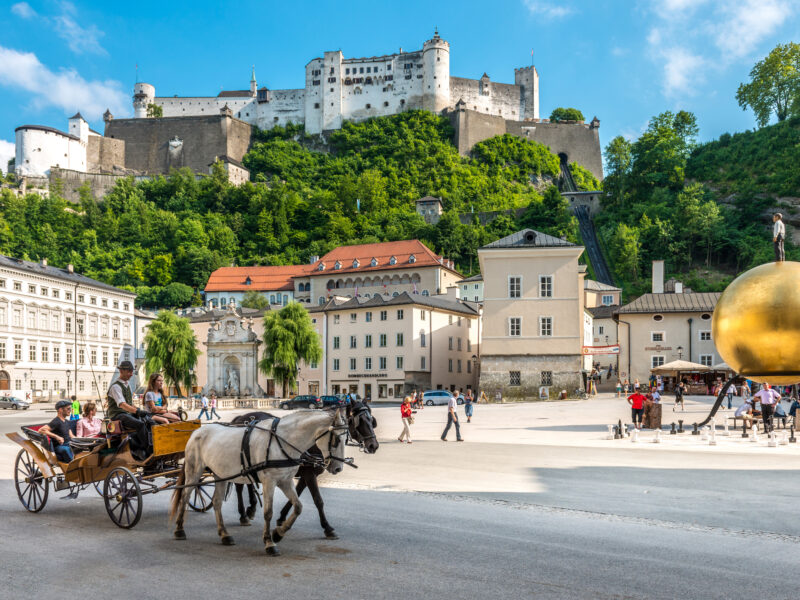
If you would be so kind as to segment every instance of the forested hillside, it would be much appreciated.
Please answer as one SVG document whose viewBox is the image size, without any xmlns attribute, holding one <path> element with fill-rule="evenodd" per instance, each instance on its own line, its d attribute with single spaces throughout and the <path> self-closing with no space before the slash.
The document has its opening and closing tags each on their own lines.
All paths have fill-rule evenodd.
<svg viewBox="0 0 800 600">
<path fill-rule="evenodd" d="M 252 182 L 232 187 L 219 164 L 211 175 L 199 179 L 185 170 L 139 183 L 124 179 L 98 204 L 86 192 L 79 206 L 69 204 L 54 191 L 48 199 L 32 194 L 20 197 L 5 189 L 0 197 L 0 253 L 33 260 L 45 258 L 54 265 L 74 264 L 77 271 L 108 283 L 131 288 L 139 294 L 139 305 L 183 306 L 200 300 L 198 295 L 212 270 L 224 265 L 302 263 L 341 244 L 420 238 L 436 251 L 454 259 L 464 274 L 477 272 L 476 248 L 527 225 L 577 241 L 577 225 L 552 183 L 559 174 L 559 160 L 542 145 L 509 136 L 495 137 L 477 145 L 469 158 L 460 157 L 451 142 L 452 131 L 446 118 L 416 111 L 355 124 L 347 123 L 320 148 L 318 138 L 306 138 L 300 126 L 256 132 L 253 145 L 243 162 L 251 169 Z M 460 224 L 458 213 L 530 207 L 518 221 L 503 215 L 486 227 Z M 436 226 L 427 225 L 415 211 L 414 200 L 425 195 L 442 196 L 446 212 Z M 575 178 L 583 187 L 596 189 L 599 184 L 584 168 L 571 165 Z"/>
</svg>

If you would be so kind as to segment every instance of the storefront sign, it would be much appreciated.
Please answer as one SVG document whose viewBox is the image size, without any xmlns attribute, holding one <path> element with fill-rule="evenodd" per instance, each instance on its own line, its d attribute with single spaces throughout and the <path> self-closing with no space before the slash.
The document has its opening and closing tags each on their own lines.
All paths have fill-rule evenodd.
<svg viewBox="0 0 800 600">
<path fill-rule="evenodd" d="M 656 345 L 656 346 L 649 347 L 645 347 L 644 350 L 647 351 L 654 351 L 658 352 L 667 351 L 671 351 L 673 347 L 665 347 L 660 345 Z"/>
<path fill-rule="evenodd" d="M 583 346 L 582 351 L 583 355 L 618 355 L 620 352 L 620 345 L 607 345 L 605 346 Z"/>
</svg>

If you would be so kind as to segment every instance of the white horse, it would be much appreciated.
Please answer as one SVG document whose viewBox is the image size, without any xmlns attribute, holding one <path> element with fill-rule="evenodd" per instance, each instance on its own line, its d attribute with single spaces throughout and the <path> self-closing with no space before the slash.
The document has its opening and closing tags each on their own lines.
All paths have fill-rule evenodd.
<svg viewBox="0 0 800 600">
<path fill-rule="evenodd" d="M 273 419 L 258 422 L 252 430 L 249 441 L 251 466 L 267 461 L 277 461 L 276 466 L 260 469 L 252 477 L 258 477 L 263 487 L 264 515 L 265 522 L 263 539 L 266 553 L 273 556 L 279 555 L 270 527 L 273 511 L 274 490 L 278 486 L 293 505 L 293 512 L 286 521 L 275 529 L 275 541 L 280 540 L 291 527 L 303 509 L 294 488 L 293 479 L 300 463 L 287 465 L 287 461 L 297 462 L 309 447 L 317 445 L 321 450 L 329 472 L 336 475 L 343 469 L 348 425 L 340 408 L 335 411 L 325 410 L 300 410 L 281 418 L 273 434 Z M 184 521 L 189 494 L 188 487 L 199 482 L 206 467 L 219 479 L 226 479 L 242 473 L 242 444 L 246 428 L 226 426 L 217 423 L 204 426 L 192 434 L 186 446 L 184 465 L 172 497 L 170 515 L 176 522 L 174 538 L 185 540 Z M 228 484 L 228 480 L 216 482 L 212 501 L 222 545 L 233 545 L 234 541 L 225 528 L 221 511 Z M 250 483 L 246 477 L 236 477 L 231 480 L 236 483 Z"/>
</svg>

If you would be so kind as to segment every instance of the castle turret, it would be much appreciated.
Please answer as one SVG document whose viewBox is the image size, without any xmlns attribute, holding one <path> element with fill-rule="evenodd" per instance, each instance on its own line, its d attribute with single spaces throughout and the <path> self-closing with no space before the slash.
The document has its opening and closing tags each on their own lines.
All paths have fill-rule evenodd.
<svg viewBox="0 0 800 600">
<path fill-rule="evenodd" d="M 437 28 L 433 38 L 425 42 L 423 46 L 423 108 L 437 113 L 451 105 L 450 88 L 449 43 L 440 37 Z"/>
<path fill-rule="evenodd" d="M 520 68 L 515 69 L 515 84 L 520 86 L 520 120 L 529 119 L 539 119 L 539 78 L 537 70 L 534 66 Z"/>
<path fill-rule="evenodd" d="M 254 66 L 253 64 L 252 69 L 250 84 L 250 91 L 252 96 L 256 98 L 257 92 L 257 85 Z"/>
<path fill-rule="evenodd" d="M 89 128 L 88 124 L 79 112 L 69 119 L 69 134 L 79 138 L 82 144 L 88 144 Z"/>
<path fill-rule="evenodd" d="M 147 109 L 148 105 L 153 104 L 155 100 L 155 89 L 153 85 L 146 83 L 136 83 L 134 87 L 133 104 L 135 118 L 147 118 Z"/>
</svg>

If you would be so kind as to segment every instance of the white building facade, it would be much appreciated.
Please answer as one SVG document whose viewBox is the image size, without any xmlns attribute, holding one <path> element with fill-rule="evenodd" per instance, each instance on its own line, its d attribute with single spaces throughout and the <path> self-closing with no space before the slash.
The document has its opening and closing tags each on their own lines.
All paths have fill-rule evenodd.
<svg viewBox="0 0 800 600">
<path fill-rule="evenodd" d="M 162 107 L 163 117 L 214 115 L 227 105 L 235 117 L 263 129 L 289 123 L 304 124 L 307 133 L 313 134 L 340 128 L 345 120 L 359 121 L 372 117 L 395 114 L 412 109 L 428 110 L 437 113 L 463 100 L 468 108 L 507 119 L 520 121 L 539 117 L 539 89 L 538 74 L 534 66 L 515 69 L 515 80 L 513 84 L 494 83 L 485 73 L 479 80 L 452 77 L 450 73 L 450 45 L 436 33 L 420 50 L 366 58 L 345 58 L 341 51 L 329 51 L 305 64 L 304 88 L 282 90 L 258 89 L 254 70 L 248 90 L 224 91 L 214 97 L 158 97 L 152 84 L 136 83 L 134 90 L 134 112 L 136 118 L 147 118 L 147 106 L 154 104 Z"/>
<path fill-rule="evenodd" d="M 135 360 L 134 294 L 75 273 L 71 265 L 64 269 L 48 266 L 46 260 L 36 263 L 0 256 L 0 394 L 45 401 L 76 394 L 80 400 L 105 398 L 105 390 L 112 381 L 119 360 Z"/>
</svg>

